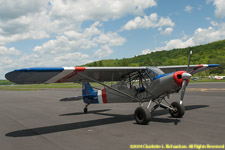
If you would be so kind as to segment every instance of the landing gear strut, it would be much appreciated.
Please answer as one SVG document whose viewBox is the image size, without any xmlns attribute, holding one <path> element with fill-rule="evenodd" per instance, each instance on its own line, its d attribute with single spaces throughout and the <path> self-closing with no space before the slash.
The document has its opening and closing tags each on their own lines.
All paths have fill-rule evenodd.
<svg viewBox="0 0 225 150">
<path fill-rule="evenodd" d="M 160 107 L 164 109 L 168 109 L 172 117 L 178 118 L 182 118 L 185 112 L 185 109 L 182 103 L 181 104 L 178 102 L 174 102 L 170 104 L 164 99 L 166 98 L 162 98 L 160 99 L 154 100 L 150 100 L 148 106 L 146 107 L 144 107 L 142 103 L 140 103 L 141 105 L 135 110 L 134 114 L 134 118 L 137 124 L 148 124 L 151 119 L 151 113 L 155 111 L 158 107 Z M 152 108 L 150 112 L 149 108 L 150 109 L 151 102 L 157 103 Z M 162 103 L 162 101 L 164 101 L 168 104 L 167 105 Z"/>
</svg>

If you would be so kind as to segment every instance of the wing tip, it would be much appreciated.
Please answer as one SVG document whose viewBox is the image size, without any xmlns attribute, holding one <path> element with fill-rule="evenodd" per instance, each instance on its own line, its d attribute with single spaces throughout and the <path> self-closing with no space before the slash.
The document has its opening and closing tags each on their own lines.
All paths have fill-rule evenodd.
<svg viewBox="0 0 225 150">
<path fill-rule="evenodd" d="M 219 64 L 209 64 L 208 67 L 219 67 L 221 65 Z"/>
<path fill-rule="evenodd" d="M 18 83 L 17 80 L 15 73 L 15 71 L 10 71 L 12 72 L 9 72 L 5 74 L 5 78 L 10 81 L 16 83 Z"/>
</svg>

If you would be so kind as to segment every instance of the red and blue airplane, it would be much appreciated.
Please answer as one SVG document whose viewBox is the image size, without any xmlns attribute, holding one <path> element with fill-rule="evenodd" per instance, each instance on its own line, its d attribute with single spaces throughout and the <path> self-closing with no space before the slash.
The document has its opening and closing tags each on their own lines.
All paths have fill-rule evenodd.
<svg viewBox="0 0 225 150">
<path fill-rule="evenodd" d="M 151 118 L 151 113 L 160 107 L 164 109 L 168 109 L 172 117 L 181 118 L 185 112 L 183 101 L 186 87 L 193 74 L 201 72 L 219 66 L 219 64 L 190 65 L 191 56 L 192 52 L 191 51 L 188 62 L 188 65 L 168 66 L 132 67 L 72 67 L 38 68 L 28 68 L 15 70 L 6 74 L 5 77 L 9 80 L 18 84 L 29 84 L 52 83 L 60 83 L 67 82 L 82 83 L 82 96 L 62 99 L 62 101 L 74 101 L 82 99 L 86 104 L 84 108 L 84 112 L 87 113 L 88 109 L 88 105 L 92 104 L 111 103 L 139 102 L 139 104 L 134 113 L 134 118 L 137 124 L 148 124 Z M 170 104 L 166 99 L 170 94 L 179 92 L 180 90 L 181 94 L 179 102 L 175 101 Z M 96 82 L 104 86 L 103 89 L 94 90 L 91 86 L 89 82 Z M 104 83 L 110 81 L 117 82 L 110 86 Z M 144 102 L 148 102 L 148 106 L 144 106 Z M 151 106 L 153 102 L 155 106 Z"/>
</svg>

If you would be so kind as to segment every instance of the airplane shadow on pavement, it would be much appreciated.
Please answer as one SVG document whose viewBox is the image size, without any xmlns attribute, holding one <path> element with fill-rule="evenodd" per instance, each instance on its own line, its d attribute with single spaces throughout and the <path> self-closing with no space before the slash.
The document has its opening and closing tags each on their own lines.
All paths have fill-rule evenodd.
<svg viewBox="0 0 225 150">
<path fill-rule="evenodd" d="M 6 134 L 5 136 L 12 137 L 21 137 L 36 136 L 46 134 L 54 133 L 72 130 L 86 128 L 91 127 L 104 125 L 118 123 L 135 120 L 134 119 L 133 114 L 127 115 L 112 114 L 106 113 L 102 113 L 108 111 L 111 109 L 105 109 L 101 110 L 90 111 L 87 113 L 91 113 L 99 115 L 109 116 L 109 118 L 100 119 L 87 121 L 71 123 L 57 125 L 42 127 L 27 129 L 15 131 Z M 174 123 L 174 125 L 177 125 L 180 121 L 179 119 L 173 118 L 155 118 L 155 117 L 163 115 L 168 114 L 168 110 L 157 110 L 152 113 L 153 118 L 152 118 L 150 122 L 170 123 Z M 198 109 L 202 108 L 209 107 L 209 105 L 191 105 L 189 106 L 185 106 L 185 110 L 187 111 L 189 110 Z M 59 116 L 83 115 L 85 114 L 83 113 L 71 113 L 69 114 L 63 114 Z"/>
</svg>

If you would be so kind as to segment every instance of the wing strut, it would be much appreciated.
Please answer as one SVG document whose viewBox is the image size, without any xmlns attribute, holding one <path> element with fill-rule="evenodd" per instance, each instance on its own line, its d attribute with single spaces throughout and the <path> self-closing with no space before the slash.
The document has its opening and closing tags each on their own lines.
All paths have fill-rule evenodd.
<svg viewBox="0 0 225 150">
<path fill-rule="evenodd" d="M 93 81 L 94 82 L 100 83 L 99 84 L 104 86 L 119 93 L 125 96 L 126 96 L 131 99 L 135 101 L 133 102 L 137 101 L 135 102 L 139 102 L 142 100 L 137 98 L 136 98 L 130 95 L 129 95 L 126 93 L 120 91 L 105 84 L 99 81 L 87 76 L 88 75 L 85 75 L 81 73 L 78 74 L 84 77 Z"/>
</svg>

